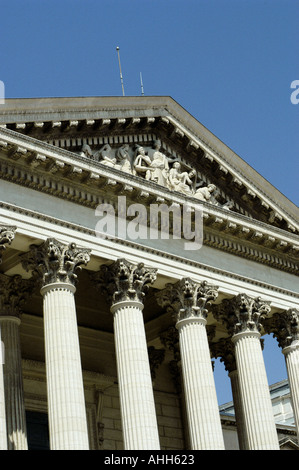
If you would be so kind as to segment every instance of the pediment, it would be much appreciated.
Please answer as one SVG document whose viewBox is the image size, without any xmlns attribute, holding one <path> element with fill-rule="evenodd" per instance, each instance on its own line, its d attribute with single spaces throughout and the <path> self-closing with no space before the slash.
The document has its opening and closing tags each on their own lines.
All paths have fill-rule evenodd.
<svg viewBox="0 0 299 470">
<path fill-rule="evenodd" d="M 16 100 L 6 100 L 6 104 L 0 109 L 0 119 L 1 127 L 66 150 L 84 158 L 91 163 L 95 161 L 111 168 L 151 181 L 159 186 L 234 212 L 295 234 L 299 233 L 298 208 L 293 204 L 175 102 L 169 97 L 145 97 L 117 98 L 107 97 L 105 98 L 68 98 Z"/>
</svg>

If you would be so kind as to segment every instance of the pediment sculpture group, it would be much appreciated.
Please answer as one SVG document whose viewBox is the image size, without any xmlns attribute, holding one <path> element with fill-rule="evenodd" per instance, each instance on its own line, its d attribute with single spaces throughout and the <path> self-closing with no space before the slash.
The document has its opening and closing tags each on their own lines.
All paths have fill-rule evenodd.
<svg viewBox="0 0 299 470">
<path fill-rule="evenodd" d="M 158 139 L 155 143 L 151 157 L 142 146 L 138 146 L 135 151 L 132 164 L 129 150 L 130 148 L 128 144 L 124 144 L 118 150 L 114 151 L 109 144 L 105 144 L 99 151 L 93 152 L 88 144 L 84 144 L 82 148 L 81 155 L 100 162 L 101 164 L 121 170 L 127 173 L 143 177 L 147 180 L 152 181 L 173 191 L 177 191 L 202 201 L 207 201 L 211 202 L 212 194 L 217 190 L 216 186 L 212 184 L 196 189 L 195 183 L 196 175 L 196 170 L 182 171 L 180 161 L 170 161 L 165 154 L 161 152 L 161 143 Z"/>
</svg>

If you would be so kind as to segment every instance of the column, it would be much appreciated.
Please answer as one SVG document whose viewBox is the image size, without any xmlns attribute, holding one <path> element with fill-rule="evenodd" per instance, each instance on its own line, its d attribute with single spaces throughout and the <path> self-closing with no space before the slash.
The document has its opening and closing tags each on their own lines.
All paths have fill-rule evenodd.
<svg viewBox="0 0 299 470">
<path fill-rule="evenodd" d="M 90 250 L 79 248 L 73 243 L 67 246 L 54 239 L 49 239 L 40 246 L 31 246 L 31 251 L 23 263 L 26 268 L 33 270 L 33 277 L 41 279 L 42 283 L 41 293 L 43 297 L 45 348 L 50 444 L 51 450 L 87 450 L 89 446 L 84 391 L 74 294 L 76 290 L 75 286 L 77 279 L 76 271 L 80 266 L 88 263 Z"/>
<path fill-rule="evenodd" d="M 211 349 L 215 358 L 220 357 L 221 362 L 223 362 L 230 378 L 231 386 L 234 408 L 237 430 L 239 446 L 240 450 L 246 450 L 246 439 L 245 435 L 246 431 L 244 421 L 242 402 L 240 391 L 239 380 L 236 362 L 235 357 L 234 346 L 231 340 L 231 336 L 227 338 L 223 338 L 216 343 L 211 344 Z M 218 307 L 217 305 L 212 307 Z"/>
<path fill-rule="evenodd" d="M 190 442 L 193 450 L 224 450 L 224 444 L 214 380 L 207 334 L 206 329 L 207 305 L 211 300 L 215 300 L 217 296 L 217 288 L 204 282 L 197 284 L 187 277 L 175 284 L 167 286 L 163 291 L 158 294 L 157 299 L 160 305 L 170 308 L 175 316 L 176 324 L 179 334 L 180 353 L 189 427 Z"/>
<path fill-rule="evenodd" d="M 3 367 L 5 355 L 4 354 L 4 343 L 2 342 L 1 327 L 1 322 L 0 325 L 0 451 L 8 449 L 7 442 L 6 420 L 5 405 L 5 393 L 4 386 Z"/>
<path fill-rule="evenodd" d="M 7 442 L 6 417 L 5 406 L 5 394 L 4 383 L 3 368 L 5 357 L 4 347 L 4 343 L 2 339 L 1 328 L 1 322 L 0 324 L 0 450 L 7 450 L 8 447 Z M 6 248 L 6 244 L 10 244 L 14 239 L 15 227 L 0 226 L 0 265 L 2 260 L 1 252 Z"/>
<path fill-rule="evenodd" d="M 284 312 L 274 314 L 270 321 L 270 328 L 267 328 L 268 332 L 272 332 L 278 341 L 279 346 L 280 346 L 285 357 L 287 371 L 291 397 L 295 421 L 297 432 L 297 436 L 299 436 L 299 309 L 292 308 Z"/>
<path fill-rule="evenodd" d="M 269 314 L 270 308 L 269 304 L 259 298 L 254 299 L 244 294 L 240 294 L 230 300 L 226 300 L 222 302 L 223 308 L 223 320 L 226 322 L 228 329 L 232 335 L 232 340 L 235 346 L 235 354 L 239 380 L 240 395 L 242 403 L 246 437 L 245 450 L 279 450 L 278 438 L 273 413 L 272 406 L 260 339 L 261 323 L 265 317 Z"/>
<path fill-rule="evenodd" d="M 158 450 L 160 447 L 153 391 L 143 316 L 143 298 L 148 287 L 156 278 L 156 269 L 146 268 L 142 263 L 135 265 L 121 258 L 109 266 L 102 266 L 100 272 L 94 277 L 97 287 L 106 292 L 110 300 L 111 310 L 113 315 L 116 357 L 122 422 L 124 441 L 125 450 Z"/>
<path fill-rule="evenodd" d="M 1 337 L 4 347 L 4 363 L 3 367 L 6 413 L 7 441 L 8 450 L 27 450 L 27 436 L 22 371 L 21 349 L 19 328 L 21 321 L 21 307 L 30 294 L 33 287 L 30 281 L 24 280 L 18 275 L 11 277 L 0 274 L 0 319 Z"/>
</svg>

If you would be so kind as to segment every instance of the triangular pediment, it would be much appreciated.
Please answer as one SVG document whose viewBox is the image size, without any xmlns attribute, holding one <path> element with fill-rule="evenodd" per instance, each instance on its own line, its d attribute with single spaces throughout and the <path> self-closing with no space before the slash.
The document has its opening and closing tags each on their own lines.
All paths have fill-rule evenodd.
<svg viewBox="0 0 299 470">
<path fill-rule="evenodd" d="M 173 100 L 167 97 L 98 97 L 93 98 L 76 98 L 18 99 L 6 100 L 0 111 L 0 121 L 1 127 L 66 150 L 84 158 L 91 163 L 95 161 L 141 178 L 150 180 L 159 185 L 194 198 L 296 234 L 299 230 L 298 219 L 298 208 L 286 198 Z M 144 154 L 144 159 L 140 151 L 142 147 Z M 165 168 L 163 168 L 163 158 L 165 158 Z M 160 160 L 154 161 L 157 155 Z"/>
<path fill-rule="evenodd" d="M 68 98 L 21 100 L 6 100 L 6 104 L 0 109 L 0 178 L 7 181 L 94 209 L 103 202 L 108 202 L 117 208 L 118 195 L 126 195 L 127 204 L 139 202 L 148 209 L 154 203 L 174 204 L 180 208 L 187 203 L 200 205 L 203 210 L 203 245 L 215 248 L 292 273 L 298 274 L 299 242 L 298 208 L 170 98 L 156 97 L 108 98 Z M 6 199 L 0 203 L 6 207 Z"/>
</svg>

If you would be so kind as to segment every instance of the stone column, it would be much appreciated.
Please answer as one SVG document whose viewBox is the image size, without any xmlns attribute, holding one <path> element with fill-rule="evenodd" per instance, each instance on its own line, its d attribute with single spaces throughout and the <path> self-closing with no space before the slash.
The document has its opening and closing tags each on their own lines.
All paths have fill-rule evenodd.
<svg viewBox="0 0 299 470">
<path fill-rule="evenodd" d="M 297 432 L 297 436 L 299 436 L 299 309 L 290 309 L 287 311 L 274 314 L 270 321 L 270 327 L 267 326 L 267 331 L 272 332 L 278 341 L 279 346 L 280 346 L 285 357 L 287 371 L 290 390 L 291 398 L 295 421 Z"/>
<path fill-rule="evenodd" d="M 121 258 L 109 266 L 102 266 L 100 272 L 93 278 L 98 288 L 104 290 L 110 299 L 114 323 L 115 345 L 119 387 L 124 443 L 125 450 L 158 450 L 160 447 L 151 376 L 147 346 L 142 310 L 143 310 L 143 299 L 146 288 L 156 279 L 156 270 L 144 267 L 142 263 L 134 265 Z"/>
<path fill-rule="evenodd" d="M 164 307 L 172 308 L 174 313 L 179 336 L 180 352 L 189 428 L 190 443 L 193 450 L 224 450 L 224 444 L 217 399 L 206 328 L 207 303 L 217 298 L 217 288 L 206 283 L 197 284 L 190 279 L 185 278 L 175 284 L 167 286 L 157 297 L 158 302 Z"/>
<path fill-rule="evenodd" d="M 28 447 L 27 442 L 26 419 L 24 401 L 21 352 L 19 326 L 21 322 L 21 309 L 22 305 L 28 297 L 32 290 L 32 284 L 18 275 L 11 277 L 0 274 L 0 319 L 1 335 L 4 346 L 4 363 L 3 368 L 6 411 L 7 434 L 8 446 L 8 450 L 27 450 Z"/>
<path fill-rule="evenodd" d="M 79 248 L 73 243 L 67 246 L 54 239 L 49 239 L 40 246 L 31 246 L 31 250 L 23 265 L 28 269 L 33 269 L 33 275 L 42 280 L 41 294 L 43 295 L 45 347 L 49 423 L 50 445 L 52 450 L 87 450 L 89 446 L 82 372 L 74 295 L 76 290 L 75 285 L 77 280 L 76 269 L 81 265 L 88 263 L 90 250 Z"/>
<path fill-rule="evenodd" d="M 222 338 L 219 342 L 211 344 L 211 349 L 213 353 L 213 357 L 217 358 L 220 357 L 221 362 L 223 362 L 228 373 L 231 383 L 231 387 L 234 407 L 237 429 L 238 438 L 239 446 L 240 450 L 245 450 L 247 441 L 245 435 L 246 431 L 245 427 L 242 403 L 237 367 L 235 357 L 234 346 L 232 342 L 230 337 L 228 338 Z"/>
<path fill-rule="evenodd" d="M 279 450 L 278 438 L 275 423 L 267 378 L 260 340 L 261 322 L 270 312 L 270 307 L 268 303 L 263 301 L 259 298 L 253 299 L 245 294 L 240 294 L 232 299 L 222 301 L 222 318 L 232 336 L 232 340 L 235 346 L 235 355 L 239 380 L 239 389 L 242 403 L 246 437 L 245 450 Z"/>
<path fill-rule="evenodd" d="M 0 450 L 7 450 L 8 446 L 7 439 L 6 420 L 5 403 L 5 392 L 4 385 L 3 368 L 5 357 L 4 343 L 2 339 L 1 328 L 1 322 L 0 325 Z M 2 262 L 2 257 L 1 252 L 5 249 L 7 244 L 9 244 L 13 241 L 15 233 L 16 228 L 12 227 L 0 226 L 0 265 Z"/>
</svg>

